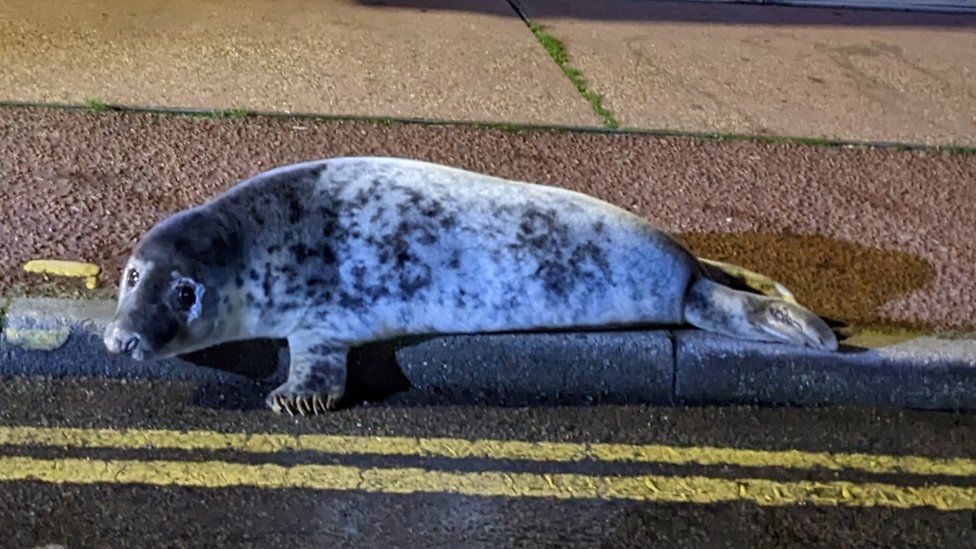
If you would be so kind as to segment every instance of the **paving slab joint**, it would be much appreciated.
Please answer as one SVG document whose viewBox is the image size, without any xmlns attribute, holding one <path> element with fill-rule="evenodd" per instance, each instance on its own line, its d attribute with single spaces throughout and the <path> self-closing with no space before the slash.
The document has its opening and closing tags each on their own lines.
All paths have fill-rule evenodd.
<svg viewBox="0 0 976 549">
<path fill-rule="evenodd" d="M 665 333 L 670 342 L 671 348 L 671 364 L 672 368 L 671 375 L 671 385 L 670 398 L 673 403 L 678 403 L 680 400 L 677 389 L 678 371 L 678 342 L 674 330 L 664 330 Z"/>
<path fill-rule="evenodd" d="M 528 17 L 524 8 L 518 0 L 509 0 L 509 4 L 526 25 L 556 64 L 577 90 L 581 97 L 589 103 L 593 111 L 602 121 L 605 127 L 609 129 L 617 129 L 620 125 L 613 115 L 603 104 L 602 96 L 589 88 L 581 71 L 571 66 L 569 62 L 569 57 L 565 46 L 559 39 L 545 31 L 542 25 L 532 22 Z"/>
<path fill-rule="evenodd" d="M 7 311 L 10 306 L 11 298 L 4 296 L 0 296 L 0 337 L 1 339 L 5 328 L 5 324 Z"/>
</svg>

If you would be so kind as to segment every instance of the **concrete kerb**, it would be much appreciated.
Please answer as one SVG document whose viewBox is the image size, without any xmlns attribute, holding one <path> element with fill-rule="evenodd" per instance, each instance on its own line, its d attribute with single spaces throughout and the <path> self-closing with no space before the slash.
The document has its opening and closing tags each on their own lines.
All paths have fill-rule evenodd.
<svg viewBox="0 0 976 549">
<path fill-rule="evenodd" d="M 350 356 L 350 384 L 363 387 L 414 388 L 452 400 L 457 396 L 473 395 L 502 403 L 550 402 L 601 402 L 657 404 L 860 405 L 945 410 L 976 410 L 976 339 L 942 339 L 925 336 L 871 349 L 847 348 L 832 354 L 771 344 L 743 342 L 695 330 L 662 330 L 468 335 L 409 338 L 355 349 Z M 114 302 L 65 300 L 45 298 L 16 298 L 9 300 L 0 341 L 0 375 L 169 379 L 219 383 L 250 381 L 277 382 L 287 370 L 287 348 L 283 341 L 261 341 L 230 344 L 185 357 L 140 363 L 105 353 L 100 334 L 114 309 Z"/>
<path fill-rule="evenodd" d="M 43 298 L 13 298 L 8 302 L 0 342 L 0 375 L 14 376 L 21 375 L 73 376 L 119 378 L 166 378 L 190 380 L 226 380 L 230 374 L 204 370 L 182 360 L 165 360 L 141 363 L 106 353 L 101 340 L 101 332 L 114 311 L 114 303 L 104 300 L 89 301 Z"/>
<path fill-rule="evenodd" d="M 916 337 L 903 342 L 871 349 L 845 347 L 839 355 L 770 344 L 746 343 L 690 330 L 675 333 L 676 363 L 675 398 L 689 404 L 736 404 L 759 403 L 770 405 L 855 405 L 944 410 L 976 410 L 976 339 L 941 339 L 928 336 Z"/>
</svg>

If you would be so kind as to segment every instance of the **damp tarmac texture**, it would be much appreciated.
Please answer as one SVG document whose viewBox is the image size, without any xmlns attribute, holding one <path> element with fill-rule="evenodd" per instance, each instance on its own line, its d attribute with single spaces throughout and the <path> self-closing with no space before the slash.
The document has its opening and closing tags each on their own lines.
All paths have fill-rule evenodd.
<svg viewBox="0 0 976 549">
<path fill-rule="evenodd" d="M 0 287 L 11 290 L 43 286 L 17 269 L 32 258 L 66 258 L 93 262 L 103 267 L 100 295 L 109 295 L 128 251 L 152 224 L 181 209 L 204 202 L 244 178 L 275 166 L 331 156 L 366 155 L 398 156 L 437 162 L 508 178 L 560 186 L 581 191 L 634 212 L 675 235 L 699 255 L 742 265 L 778 278 L 819 315 L 853 324 L 889 323 L 969 330 L 976 322 L 976 155 L 943 151 L 837 147 L 612 134 L 493 129 L 276 117 L 222 118 L 4 107 L 0 112 L 0 256 Z"/>
<path fill-rule="evenodd" d="M 442 493 L 366 493 L 354 490 L 264 489 L 251 486 L 216 488 L 157 486 L 136 483 L 60 484 L 23 480 L 0 483 L 0 526 L 10 547 L 30 547 L 51 543 L 74 547 L 311 547 L 333 542 L 352 547 L 773 547 L 796 546 L 839 547 L 969 547 L 976 543 L 976 514 L 973 510 L 941 511 L 927 506 L 908 509 L 814 505 L 765 506 L 743 501 L 710 503 L 464 496 Z M 313 418 L 288 418 L 240 403 L 252 401 L 245 386 L 196 386 L 190 382 L 16 379 L 0 383 L 0 429 L 110 429 L 124 434 L 127 429 L 202 430 L 224 433 L 280 433 L 296 435 L 343 435 L 376 440 L 384 436 L 568 443 L 622 443 L 811 452 L 856 452 L 936 458 L 973 457 L 976 414 L 842 408 L 809 409 L 734 407 L 697 408 L 638 406 L 568 406 L 506 407 L 474 402 L 464 405 L 431 405 L 410 394 Z M 653 465 L 655 474 L 733 479 L 745 476 L 782 481 L 881 481 L 911 488 L 941 483 L 971 488 L 973 476 L 954 478 L 893 474 L 884 476 L 820 469 L 686 465 L 667 467 Z M 151 445 L 138 451 L 109 448 L 92 451 L 78 446 L 0 445 L 0 458 L 15 456 L 40 460 L 65 458 L 149 460 L 163 459 L 202 464 L 210 460 L 263 463 L 279 459 L 269 454 L 155 447 Z M 372 465 L 387 468 L 409 465 L 439 470 L 443 468 L 545 470 L 555 464 L 422 459 L 404 462 L 395 456 Z M 287 455 L 283 459 L 299 462 L 355 464 L 360 457 L 325 452 L 321 454 Z M 569 465 L 582 474 L 609 474 L 606 464 L 588 461 Z"/>
</svg>

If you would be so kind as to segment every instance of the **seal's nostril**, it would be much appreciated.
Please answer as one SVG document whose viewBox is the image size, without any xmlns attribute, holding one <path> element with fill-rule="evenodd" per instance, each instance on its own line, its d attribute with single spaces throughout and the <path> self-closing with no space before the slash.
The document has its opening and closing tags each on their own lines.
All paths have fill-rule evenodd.
<svg viewBox="0 0 976 549">
<path fill-rule="evenodd" d="M 117 337 L 117 345 L 121 352 L 127 355 L 131 355 L 135 351 L 139 344 L 139 336 L 134 334 L 132 335 Z"/>
</svg>

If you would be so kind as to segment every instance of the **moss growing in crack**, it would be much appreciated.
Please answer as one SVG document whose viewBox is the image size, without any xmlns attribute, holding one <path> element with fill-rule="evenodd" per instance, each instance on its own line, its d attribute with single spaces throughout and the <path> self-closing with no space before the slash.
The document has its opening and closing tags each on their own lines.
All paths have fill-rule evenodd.
<svg viewBox="0 0 976 549">
<path fill-rule="evenodd" d="M 728 134 L 714 134 L 714 138 L 720 141 L 733 142 L 740 141 L 769 144 L 786 143 L 799 144 L 809 146 L 834 147 L 839 147 L 852 146 L 851 144 L 843 142 L 831 140 L 826 138 L 766 135 Z"/>
<path fill-rule="evenodd" d="M 539 24 L 528 23 L 530 29 L 553 60 L 570 80 L 584 99 L 589 102 L 595 114 L 601 118 L 605 126 L 612 129 L 619 128 L 618 123 L 608 109 L 603 106 L 601 95 L 588 89 L 581 71 L 570 66 L 566 49 L 560 40 L 549 34 Z"/>
<path fill-rule="evenodd" d="M 623 129 L 586 126 L 568 126 L 456 120 L 423 119 L 338 115 L 328 115 L 309 113 L 287 113 L 237 110 L 225 111 L 197 110 L 188 109 L 113 105 L 97 102 L 89 102 L 85 104 L 55 104 L 9 101 L 0 101 L 0 109 L 19 109 L 23 108 L 81 110 L 94 109 L 123 113 L 136 113 L 197 118 L 211 118 L 227 112 L 246 117 L 266 117 L 299 121 L 353 122 L 373 123 L 378 126 L 402 124 L 410 125 L 464 127 L 501 130 L 513 133 L 536 131 L 611 134 L 656 137 L 670 137 L 722 141 L 740 141 L 762 143 L 790 143 L 810 146 L 911 151 L 928 154 L 941 154 L 976 155 L 976 147 L 961 145 L 937 145 L 891 142 L 834 140 L 829 138 L 796 136 L 731 134 L 708 132 L 696 132 L 662 129 Z"/>
<path fill-rule="evenodd" d="M 487 130 L 498 130 L 513 134 L 519 134 L 531 131 L 544 131 L 542 129 L 515 123 L 493 122 L 477 122 L 470 124 L 475 128 Z"/>
<path fill-rule="evenodd" d="M 112 106 L 106 103 L 96 100 L 89 100 L 84 104 L 91 110 L 97 112 L 103 112 L 113 110 L 115 109 Z"/>
<path fill-rule="evenodd" d="M 235 118 L 239 119 L 247 117 L 249 113 L 244 109 L 236 108 L 234 109 L 228 109 L 218 110 L 213 112 L 213 116 L 221 118 Z"/>
</svg>

